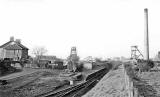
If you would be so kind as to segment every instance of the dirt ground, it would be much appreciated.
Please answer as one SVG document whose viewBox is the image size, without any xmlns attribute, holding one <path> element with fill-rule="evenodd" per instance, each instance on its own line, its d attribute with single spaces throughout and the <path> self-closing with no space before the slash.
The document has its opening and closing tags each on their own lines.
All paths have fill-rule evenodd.
<svg viewBox="0 0 160 97">
<path fill-rule="evenodd" d="M 142 85 L 138 87 L 139 89 L 139 94 L 144 96 L 147 97 L 160 97 L 160 72 L 159 71 L 157 72 L 143 72 L 139 75 L 142 81 L 143 81 L 143 85 Z"/>
<path fill-rule="evenodd" d="M 56 71 L 52 70 L 44 70 L 46 69 L 40 70 L 41 69 L 37 70 L 34 70 L 36 71 L 30 70 L 27 71 L 29 72 L 24 71 L 20 73 L 25 75 L 22 76 L 17 78 L 10 79 L 8 80 L 8 84 L 6 85 L 0 85 L 0 97 L 33 97 L 39 94 L 45 93 L 46 92 L 52 90 L 60 85 L 62 85 L 66 83 L 66 81 L 64 80 L 59 79 L 59 78 L 58 74 L 59 76 L 60 71 L 54 70 Z M 21 75 L 17 73 L 18 74 L 13 74 L 14 77 Z M 7 77 L 12 75 L 9 75 L 5 78 L 9 78 Z"/>
<path fill-rule="evenodd" d="M 64 78 L 64 79 L 60 77 L 60 73 L 64 72 L 62 71 L 64 70 L 58 70 L 44 69 L 40 69 L 24 68 L 22 72 L 19 72 L 7 75 L 7 76 L 0 77 L 0 79 L 6 79 L 8 83 L 7 85 L 0 85 L 0 97 L 33 97 L 37 95 L 42 94 L 49 91 L 53 90 L 57 87 L 61 85 L 69 86 L 68 85 L 68 81 L 65 80 L 68 80 Z M 93 70 L 88 71 L 84 71 L 84 73 L 86 76 L 92 72 L 94 72 L 104 67 L 99 66 Z"/>
<path fill-rule="evenodd" d="M 12 79 L 19 76 L 23 76 L 27 74 L 29 74 L 39 71 L 38 69 L 26 68 L 25 67 L 22 71 L 13 73 L 3 76 L 0 77 L 0 80 L 5 80 Z"/>
</svg>

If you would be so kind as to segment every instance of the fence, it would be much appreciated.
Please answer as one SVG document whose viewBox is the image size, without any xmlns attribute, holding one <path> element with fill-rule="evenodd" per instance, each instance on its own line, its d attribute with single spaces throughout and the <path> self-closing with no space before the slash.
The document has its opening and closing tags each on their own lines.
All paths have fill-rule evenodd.
<svg viewBox="0 0 160 97">
<path fill-rule="evenodd" d="M 124 72 L 124 76 L 125 80 L 126 89 L 128 96 L 129 97 L 139 97 L 138 90 L 138 89 L 134 87 L 132 77 L 128 74 L 125 66 L 124 65 L 123 63 Z"/>
</svg>

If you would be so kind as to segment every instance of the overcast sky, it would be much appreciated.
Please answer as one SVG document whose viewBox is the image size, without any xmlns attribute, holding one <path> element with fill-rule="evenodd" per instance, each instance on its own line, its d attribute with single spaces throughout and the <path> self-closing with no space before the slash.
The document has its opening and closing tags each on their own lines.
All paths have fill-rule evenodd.
<svg viewBox="0 0 160 97">
<path fill-rule="evenodd" d="M 81 57 L 91 56 L 108 58 L 107 57 L 117 57 L 121 56 L 130 57 L 131 51 L 130 46 L 134 45 L 138 45 L 140 50 L 143 52 L 144 50 L 144 8 L 148 8 L 149 14 L 149 28 L 150 56 L 154 57 L 160 49 L 160 1 L 158 0 L 0 0 L 0 44 L 7 42 L 11 35 L 22 40 L 22 43 L 30 49 L 29 53 L 31 54 L 32 49 L 37 46 L 44 46 L 48 50 L 47 54 L 51 55 L 55 55 L 59 57 L 65 58 L 69 55 L 71 47 L 76 45 L 78 54 Z"/>
</svg>

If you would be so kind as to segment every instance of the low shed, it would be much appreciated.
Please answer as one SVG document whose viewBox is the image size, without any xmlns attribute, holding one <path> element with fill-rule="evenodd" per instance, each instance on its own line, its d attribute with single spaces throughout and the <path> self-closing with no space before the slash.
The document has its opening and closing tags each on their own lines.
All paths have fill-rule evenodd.
<svg viewBox="0 0 160 97">
<path fill-rule="evenodd" d="M 93 66 L 92 62 L 84 62 L 83 64 L 83 68 L 88 69 L 92 69 L 93 67 Z"/>
</svg>

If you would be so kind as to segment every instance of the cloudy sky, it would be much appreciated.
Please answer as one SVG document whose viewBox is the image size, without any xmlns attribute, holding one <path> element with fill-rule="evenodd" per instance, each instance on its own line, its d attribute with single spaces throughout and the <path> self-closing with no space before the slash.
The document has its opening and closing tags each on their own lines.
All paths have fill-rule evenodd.
<svg viewBox="0 0 160 97">
<path fill-rule="evenodd" d="M 154 57 L 160 49 L 160 0 L 0 0 L 0 44 L 7 42 L 11 35 L 22 40 L 22 43 L 30 49 L 29 53 L 31 54 L 33 48 L 37 46 L 44 46 L 48 50 L 47 54 L 56 56 L 64 58 L 68 56 L 70 52 L 70 48 L 73 46 L 77 46 L 78 55 L 81 57 L 85 57 L 90 55 L 97 57 L 105 57 L 103 58 L 121 56 L 130 57 L 130 46 L 134 45 L 138 45 L 140 50 L 143 52 L 144 50 L 144 8 L 148 8 L 149 12 L 149 20 L 150 56 Z"/>
</svg>

